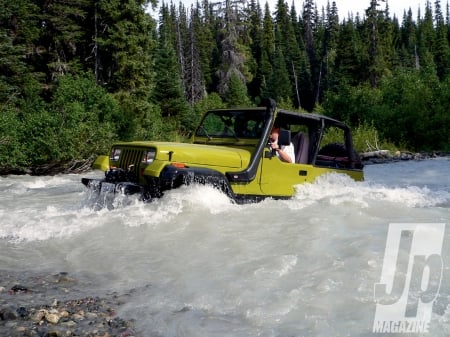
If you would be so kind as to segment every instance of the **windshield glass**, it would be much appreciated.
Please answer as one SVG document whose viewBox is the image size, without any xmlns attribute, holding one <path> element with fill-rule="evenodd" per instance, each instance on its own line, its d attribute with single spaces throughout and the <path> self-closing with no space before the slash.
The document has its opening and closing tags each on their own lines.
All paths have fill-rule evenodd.
<svg viewBox="0 0 450 337">
<path fill-rule="evenodd" d="M 266 115 L 264 110 L 222 110 L 218 111 L 211 111 L 204 117 L 202 124 L 197 128 L 196 136 L 212 138 L 233 138 L 238 139 L 242 138 L 257 139 L 261 137 L 264 128 L 265 118 Z"/>
</svg>

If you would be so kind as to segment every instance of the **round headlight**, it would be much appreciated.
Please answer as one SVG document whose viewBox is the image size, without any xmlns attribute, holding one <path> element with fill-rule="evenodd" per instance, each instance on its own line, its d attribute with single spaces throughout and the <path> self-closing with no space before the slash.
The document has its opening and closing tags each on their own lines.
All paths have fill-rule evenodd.
<svg viewBox="0 0 450 337">
<path fill-rule="evenodd" d="M 121 151 L 121 149 L 119 148 L 112 148 L 111 151 L 110 156 L 110 160 L 114 161 L 118 161 L 120 157 Z"/>
<path fill-rule="evenodd" d="M 150 149 L 152 150 L 147 150 L 145 151 L 143 156 L 142 163 L 147 164 L 149 164 L 153 162 L 155 158 L 156 153 L 154 149 Z"/>
</svg>

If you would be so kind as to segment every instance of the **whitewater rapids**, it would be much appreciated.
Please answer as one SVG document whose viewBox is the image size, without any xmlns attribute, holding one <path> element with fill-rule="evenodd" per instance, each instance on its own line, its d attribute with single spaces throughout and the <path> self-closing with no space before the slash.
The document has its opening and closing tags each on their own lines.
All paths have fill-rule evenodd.
<svg viewBox="0 0 450 337">
<path fill-rule="evenodd" d="M 450 332 L 450 311 L 448 307 L 450 292 L 449 268 L 450 264 L 449 228 L 450 224 L 450 160 L 446 158 L 431 160 L 366 166 L 366 181 L 356 182 L 345 176 L 332 174 L 320 177 L 314 184 L 297 185 L 295 198 L 283 201 L 269 200 L 254 204 L 235 205 L 224 195 L 210 187 L 190 186 L 168 192 L 163 198 L 146 204 L 132 197 L 97 197 L 80 184 L 80 175 L 61 175 L 49 177 L 14 176 L 0 177 L 0 270 L 51 271 L 85 275 L 92 286 L 84 290 L 88 294 L 109 292 L 130 293 L 129 300 L 121 308 L 120 316 L 135 319 L 140 336 L 358 336 L 371 335 L 375 309 L 373 287 L 380 279 L 389 223 L 446 223 L 446 229 L 442 252 L 444 275 L 430 326 L 430 336 L 448 336 Z M 92 171 L 86 176 L 99 178 L 103 173 Z"/>
</svg>

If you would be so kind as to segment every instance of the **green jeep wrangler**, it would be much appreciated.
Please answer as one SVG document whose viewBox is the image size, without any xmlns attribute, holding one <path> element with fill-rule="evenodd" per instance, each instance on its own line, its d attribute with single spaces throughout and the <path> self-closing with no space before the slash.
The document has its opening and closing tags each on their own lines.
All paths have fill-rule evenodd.
<svg viewBox="0 0 450 337">
<path fill-rule="evenodd" d="M 99 156 L 93 164 L 93 168 L 105 171 L 105 177 L 101 179 L 82 178 L 82 184 L 97 191 L 131 194 L 139 193 L 142 199 L 146 201 L 163 196 L 165 191 L 193 183 L 213 185 L 238 203 L 261 200 L 267 197 L 278 198 L 291 198 L 295 192 L 294 187 L 299 184 L 313 181 L 317 176 L 331 172 L 345 173 L 356 180 L 363 180 L 363 166 L 353 147 L 350 129 L 342 122 L 321 115 L 306 113 L 298 113 L 275 108 L 274 101 L 270 101 L 266 107 L 225 109 L 208 111 L 203 117 L 189 143 L 146 141 L 119 142 L 112 145 L 109 156 Z M 294 145 L 295 163 L 288 163 L 280 160 L 270 146 L 270 134 L 276 119 L 281 128 L 277 145 Z M 333 142 L 323 144 L 332 134 Z M 339 142 L 335 142 L 336 136 L 340 138 Z"/>
</svg>

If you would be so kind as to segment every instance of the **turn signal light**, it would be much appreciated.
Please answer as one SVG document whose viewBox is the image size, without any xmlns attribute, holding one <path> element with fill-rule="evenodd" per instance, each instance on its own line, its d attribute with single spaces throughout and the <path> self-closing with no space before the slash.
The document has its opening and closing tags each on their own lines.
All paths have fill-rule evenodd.
<svg viewBox="0 0 450 337">
<path fill-rule="evenodd" d="M 172 165 L 178 168 L 186 168 L 186 165 L 183 163 L 177 162 L 173 162 Z"/>
</svg>

